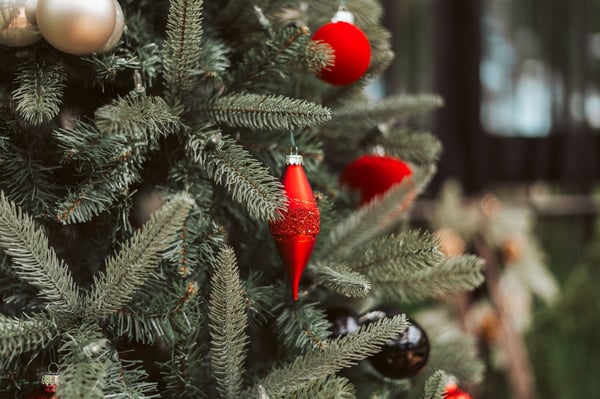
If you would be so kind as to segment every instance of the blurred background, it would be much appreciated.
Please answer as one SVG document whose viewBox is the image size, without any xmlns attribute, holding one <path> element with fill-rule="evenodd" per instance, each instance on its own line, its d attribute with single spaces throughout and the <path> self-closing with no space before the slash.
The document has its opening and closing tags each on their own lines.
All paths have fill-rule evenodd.
<svg viewBox="0 0 600 399">
<path fill-rule="evenodd" d="M 488 260 L 488 283 L 481 291 L 446 304 L 458 316 L 463 328 L 475 334 L 488 367 L 485 381 L 477 390 L 476 398 L 557 399 L 600 398 L 600 380 L 595 376 L 600 370 L 600 295 L 596 286 L 600 281 L 600 234 L 596 233 L 600 170 L 600 0 L 386 0 L 385 23 L 392 34 L 396 59 L 384 78 L 368 88 L 375 98 L 398 93 L 436 92 L 444 98 L 446 105 L 431 118 L 413 122 L 426 125 L 443 141 L 444 151 L 437 176 L 425 198 L 415 207 L 414 222 L 437 230 L 447 251 L 475 252 Z"/>
</svg>

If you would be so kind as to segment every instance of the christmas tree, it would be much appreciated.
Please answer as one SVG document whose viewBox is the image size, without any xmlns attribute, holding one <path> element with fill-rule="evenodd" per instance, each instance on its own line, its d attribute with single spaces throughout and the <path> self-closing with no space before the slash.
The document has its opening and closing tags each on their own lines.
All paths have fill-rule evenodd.
<svg viewBox="0 0 600 399">
<path fill-rule="evenodd" d="M 478 381 L 482 371 L 472 342 L 449 322 L 424 324 L 425 331 L 402 311 L 482 284 L 482 262 L 474 256 L 445 257 L 434 234 L 411 229 L 408 217 L 412 203 L 434 173 L 441 146 L 433 135 L 410 128 L 408 120 L 442 105 L 435 95 L 399 95 L 371 102 L 363 89 L 383 72 L 393 59 L 388 32 L 378 23 L 384 9 L 375 1 L 249 1 L 25 0 L 0 3 L 0 53 L 0 249 L 0 390 L 9 397 L 111 398 L 132 397 L 193 398 L 259 398 L 444 397 L 451 375 L 460 385 Z M 425 352 L 397 352 L 393 343 L 415 331 Z"/>
</svg>

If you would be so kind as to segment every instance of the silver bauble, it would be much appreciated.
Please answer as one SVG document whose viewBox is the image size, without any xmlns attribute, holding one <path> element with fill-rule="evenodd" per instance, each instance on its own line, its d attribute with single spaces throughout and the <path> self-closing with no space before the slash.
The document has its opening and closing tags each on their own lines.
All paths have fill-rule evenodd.
<svg viewBox="0 0 600 399">
<path fill-rule="evenodd" d="M 118 43 L 123 33 L 124 28 L 125 24 L 125 19 L 122 8 L 117 0 L 113 0 L 114 2 L 116 13 L 116 19 L 115 26 L 113 32 L 111 36 L 108 40 L 97 52 L 100 53 L 105 53 L 112 50 Z"/>
<path fill-rule="evenodd" d="M 114 30 L 116 19 L 116 12 L 113 0 L 39 0 L 36 12 L 36 20 L 42 36 L 54 47 L 63 52 L 76 55 L 90 54 L 101 49 L 111 36 Z"/>
<path fill-rule="evenodd" d="M 0 0 L 0 44 L 13 47 L 21 47 L 30 45 L 42 38 L 36 26 L 35 13 L 38 0 Z"/>
</svg>

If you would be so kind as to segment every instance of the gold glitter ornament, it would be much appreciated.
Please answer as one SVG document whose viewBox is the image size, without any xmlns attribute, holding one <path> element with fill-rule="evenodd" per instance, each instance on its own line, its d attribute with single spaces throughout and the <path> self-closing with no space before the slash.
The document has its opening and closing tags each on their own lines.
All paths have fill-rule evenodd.
<svg viewBox="0 0 600 399">
<path fill-rule="evenodd" d="M 38 0 L 0 0 L 0 44 L 12 47 L 22 47 L 27 46 L 36 42 L 42 37 L 36 26 L 36 8 Z"/>
<path fill-rule="evenodd" d="M 112 36 L 117 18 L 114 0 L 39 0 L 36 12 L 36 20 L 42 36 L 55 48 L 68 54 L 79 55 L 89 54 L 100 50 Z"/>
<path fill-rule="evenodd" d="M 125 19 L 124 14 L 122 8 L 117 0 L 113 0 L 115 8 L 116 14 L 116 20 L 113 32 L 109 39 L 96 53 L 105 53 L 111 51 L 118 43 L 122 36 L 125 24 Z"/>
</svg>

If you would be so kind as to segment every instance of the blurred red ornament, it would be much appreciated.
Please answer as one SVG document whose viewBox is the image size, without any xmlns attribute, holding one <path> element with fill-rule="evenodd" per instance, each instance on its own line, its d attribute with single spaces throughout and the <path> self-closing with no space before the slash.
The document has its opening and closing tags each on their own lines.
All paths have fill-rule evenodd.
<svg viewBox="0 0 600 399">
<path fill-rule="evenodd" d="M 458 388 L 457 384 L 453 383 L 451 383 L 446 386 L 446 394 L 445 399 L 472 399 L 470 395 L 467 393 L 463 391 Z"/>
<path fill-rule="evenodd" d="M 282 179 L 282 183 L 285 189 L 288 200 L 288 208 L 282 219 L 270 223 L 270 229 L 280 256 L 288 270 L 294 300 L 297 300 L 300 279 L 311 255 L 320 227 L 320 213 L 313 193 L 302 165 L 302 155 L 288 155 L 286 159 L 286 167 Z"/>
<path fill-rule="evenodd" d="M 409 177 L 413 174 L 410 168 L 405 162 L 397 158 L 387 156 L 369 155 L 365 155 L 358 158 L 347 166 L 344 170 L 340 178 L 341 183 L 346 184 L 350 187 L 357 190 L 361 193 L 361 205 L 368 203 L 376 196 L 384 194 L 390 188 L 394 185 L 401 183 L 405 177 Z"/>
<path fill-rule="evenodd" d="M 312 40 L 326 42 L 333 50 L 334 60 L 332 65 L 321 70 L 319 74 L 319 78 L 328 83 L 335 85 L 346 85 L 354 82 L 362 77 L 368 69 L 371 55 L 371 50 L 369 40 L 362 30 L 352 23 L 353 19 L 352 14 L 347 11 L 338 11 L 331 22 L 327 23 L 319 28 L 312 36 Z"/>
</svg>

